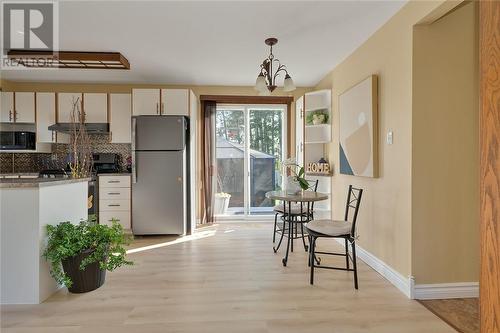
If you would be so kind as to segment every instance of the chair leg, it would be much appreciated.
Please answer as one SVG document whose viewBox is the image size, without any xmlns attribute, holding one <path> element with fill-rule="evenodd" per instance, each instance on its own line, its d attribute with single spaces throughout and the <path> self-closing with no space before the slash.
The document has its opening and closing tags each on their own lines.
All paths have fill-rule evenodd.
<svg viewBox="0 0 500 333">
<path fill-rule="evenodd" d="M 345 242 L 345 246 L 346 260 L 346 268 L 348 269 L 350 268 L 349 261 L 349 249 L 348 242 L 347 238 L 344 238 Z"/>
<path fill-rule="evenodd" d="M 306 252 L 308 252 L 308 246 L 306 245 L 304 233 L 303 223 L 300 223 L 301 227 L 301 236 L 305 251 Z"/>
<path fill-rule="evenodd" d="M 355 289 L 358 289 L 358 283 L 357 268 L 356 257 L 355 240 L 353 239 L 351 244 L 352 248 L 353 263 L 354 273 L 354 281 Z"/>
<path fill-rule="evenodd" d="M 294 250 L 294 230 L 295 226 L 294 217 L 292 216 L 290 216 L 291 221 L 290 225 L 291 231 L 290 235 L 291 239 L 291 247 L 290 249 L 292 253 Z"/>
<path fill-rule="evenodd" d="M 274 222 L 274 226 L 273 239 L 273 243 L 275 243 L 277 223 L 277 219 L 278 213 L 275 214 Z"/>
<path fill-rule="evenodd" d="M 314 261 L 315 256 L 315 252 L 316 238 L 312 236 L 311 235 L 310 253 L 311 257 L 310 262 L 310 284 L 313 285 L 314 283 L 314 271 L 315 265 Z"/>
<path fill-rule="evenodd" d="M 286 221 L 287 220 L 283 219 L 283 226 L 281 232 L 281 234 L 279 242 L 277 246 L 273 246 L 273 250 L 275 254 L 276 253 L 280 247 L 283 239 L 284 238 L 284 234 L 286 229 Z"/>
<path fill-rule="evenodd" d="M 309 243 L 308 250 L 309 255 L 308 260 L 308 267 L 311 267 L 312 253 L 312 238 L 309 234 L 307 237 L 308 237 L 308 245 Z"/>
</svg>

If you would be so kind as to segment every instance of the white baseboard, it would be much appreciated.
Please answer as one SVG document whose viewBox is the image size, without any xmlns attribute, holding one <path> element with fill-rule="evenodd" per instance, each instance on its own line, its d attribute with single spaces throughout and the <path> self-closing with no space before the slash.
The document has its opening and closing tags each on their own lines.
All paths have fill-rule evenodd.
<svg viewBox="0 0 500 333">
<path fill-rule="evenodd" d="M 415 299 L 425 300 L 432 299 L 439 299 L 462 298 L 468 298 L 479 297 L 479 282 L 464 282 L 462 283 L 453 283 L 431 284 L 423 284 L 414 286 L 413 297 Z"/>
<path fill-rule="evenodd" d="M 356 245 L 356 251 L 357 257 L 367 264 L 385 278 L 396 287 L 405 295 L 409 298 L 412 298 L 412 279 L 405 277 L 381 260 L 369 252 L 365 250 L 358 245 Z M 344 239 L 337 239 L 338 243 L 344 247 Z"/>
<path fill-rule="evenodd" d="M 418 299 L 422 300 L 431 299 L 470 298 L 479 296 L 479 282 L 473 282 L 448 283 L 432 284 L 416 284 L 412 276 L 406 278 L 384 262 L 358 245 L 356 245 L 357 257 L 367 264 L 385 278 L 396 287 L 405 295 L 411 299 Z M 344 247 L 344 239 L 337 239 L 339 244 Z"/>
</svg>

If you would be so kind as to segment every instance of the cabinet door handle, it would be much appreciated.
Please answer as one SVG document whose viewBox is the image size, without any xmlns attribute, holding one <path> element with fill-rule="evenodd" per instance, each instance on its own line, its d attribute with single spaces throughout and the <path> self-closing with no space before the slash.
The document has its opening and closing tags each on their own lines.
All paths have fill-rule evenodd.
<svg viewBox="0 0 500 333">
<path fill-rule="evenodd" d="M 9 121 L 12 121 L 12 110 L 9 110 Z"/>
<path fill-rule="evenodd" d="M 162 101 L 161 110 L 161 114 L 164 114 L 165 113 L 164 108 L 165 110 L 165 105 Z"/>
<path fill-rule="evenodd" d="M 159 103 L 156 103 L 156 113 L 159 114 Z"/>
<path fill-rule="evenodd" d="M 109 184 L 114 183 L 120 183 L 120 181 L 118 180 L 109 180 L 108 182 Z"/>
<path fill-rule="evenodd" d="M 108 192 L 108 195 L 118 195 L 121 193 L 117 192 Z"/>
<path fill-rule="evenodd" d="M 119 219 L 115 219 L 117 218 L 108 220 L 108 222 L 112 222 L 114 220 L 118 222 L 122 221 Z"/>
<path fill-rule="evenodd" d="M 14 110 L 13 115 L 14 113 L 14 122 L 17 122 L 17 117 L 18 119 L 17 114 L 17 110 Z"/>
<path fill-rule="evenodd" d="M 119 204 L 108 204 L 108 207 L 118 207 L 122 205 Z"/>
</svg>

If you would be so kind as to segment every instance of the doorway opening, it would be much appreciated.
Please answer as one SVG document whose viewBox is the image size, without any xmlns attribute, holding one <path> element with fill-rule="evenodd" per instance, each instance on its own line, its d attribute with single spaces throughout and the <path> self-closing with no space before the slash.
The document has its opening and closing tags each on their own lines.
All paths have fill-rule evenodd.
<svg viewBox="0 0 500 333">
<path fill-rule="evenodd" d="M 279 165 L 287 155 L 287 141 L 286 125 L 287 105 L 217 105 L 214 134 L 215 159 L 214 186 L 214 215 L 222 219 L 251 219 L 257 217 L 261 218 L 272 215 L 275 202 L 265 197 L 266 192 L 279 189 L 283 186 Z"/>
</svg>

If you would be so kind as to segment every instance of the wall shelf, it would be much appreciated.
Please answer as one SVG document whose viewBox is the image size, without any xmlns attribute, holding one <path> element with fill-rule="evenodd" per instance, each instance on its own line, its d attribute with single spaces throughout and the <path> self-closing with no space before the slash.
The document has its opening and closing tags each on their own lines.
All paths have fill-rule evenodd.
<svg viewBox="0 0 500 333">
<path fill-rule="evenodd" d="M 332 177 L 333 175 L 333 173 L 326 173 L 328 174 L 322 173 L 306 172 L 306 176 L 324 177 Z"/>
</svg>

